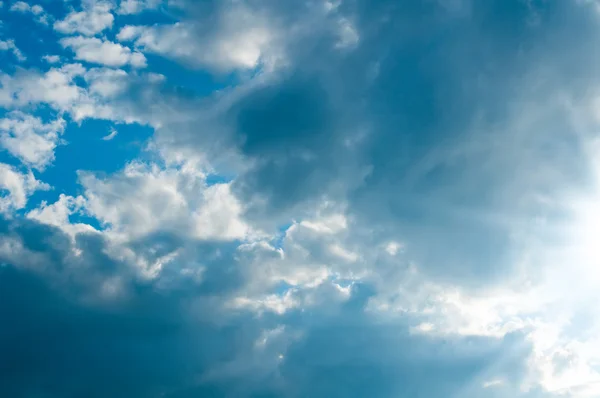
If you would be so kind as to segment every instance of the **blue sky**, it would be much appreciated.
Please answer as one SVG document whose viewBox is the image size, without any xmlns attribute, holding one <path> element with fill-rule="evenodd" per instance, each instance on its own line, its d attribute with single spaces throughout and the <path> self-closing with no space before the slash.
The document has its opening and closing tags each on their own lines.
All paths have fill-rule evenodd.
<svg viewBox="0 0 600 398">
<path fill-rule="evenodd" d="M 272 0 L 4 0 L 0 12 L 0 396 L 31 398 L 128 397 L 155 398 L 220 397 L 531 398 L 600 397 L 599 237 L 600 229 L 600 59 L 595 45 L 600 37 L 600 3 L 594 0 L 305 0 L 284 2 Z"/>
</svg>

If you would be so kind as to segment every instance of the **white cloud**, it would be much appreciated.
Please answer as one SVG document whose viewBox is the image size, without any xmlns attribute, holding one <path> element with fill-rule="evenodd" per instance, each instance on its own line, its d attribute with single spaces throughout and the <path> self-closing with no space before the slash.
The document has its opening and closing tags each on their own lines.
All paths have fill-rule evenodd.
<svg viewBox="0 0 600 398">
<path fill-rule="evenodd" d="M 229 240 L 238 239 L 242 239 L 247 236 L 249 228 L 241 218 L 243 209 L 240 203 L 232 194 L 229 184 L 217 184 L 206 188 L 202 194 L 203 203 L 192 213 L 192 217 L 194 225 L 194 236 L 204 239 L 216 238 Z"/>
<path fill-rule="evenodd" d="M 160 98 L 156 89 L 162 78 L 155 74 L 128 74 L 125 70 L 105 68 L 95 68 L 87 69 L 80 64 L 64 64 L 60 67 L 54 67 L 42 74 L 37 69 L 27 70 L 20 69 L 13 75 L 0 72 L 0 106 L 10 109 L 46 104 L 55 110 L 69 113 L 72 119 L 78 122 L 88 118 L 94 118 L 129 123 L 158 124 L 186 116 L 177 111 L 171 116 L 172 109 L 157 110 L 152 108 Z M 143 87 L 135 101 L 125 95 L 134 84 Z M 155 101 L 146 107 L 141 101 L 146 102 Z"/>
<path fill-rule="evenodd" d="M 89 36 L 94 35 L 112 27 L 115 18 L 111 12 L 112 8 L 112 3 L 100 1 L 94 2 L 84 2 L 84 9 L 78 12 L 74 11 L 70 12 L 64 19 L 54 23 L 54 29 L 61 33 L 70 34 L 78 33 Z"/>
<path fill-rule="evenodd" d="M 281 315 L 292 309 L 299 307 L 301 304 L 294 296 L 292 292 L 288 292 L 283 295 L 270 294 L 260 298 L 236 297 L 227 305 L 230 307 L 236 309 L 247 309 L 255 312 L 259 314 L 268 311 Z"/>
<path fill-rule="evenodd" d="M 109 225 L 112 233 L 125 240 L 144 235 L 156 230 L 169 230 L 201 239 L 214 239 L 221 240 L 244 239 L 249 232 L 248 227 L 241 218 L 242 207 L 230 192 L 229 184 L 221 184 L 207 186 L 203 172 L 188 164 L 172 167 L 162 168 L 156 164 L 132 162 L 121 172 L 107 178 L 100 178 L 89 173 L 80 173 L 80 179 L 85 191 L 87 210 L 98 219 Z"/>
<path fill-rule="evenodd" d="M 56 55 L 46 55 L 41 58 L 44 60 L 44 61 L 50 64 L 55 64 L 60 62 L 60 56 Z"/>
<path fill-rule="evenodd" d="M 24 173 L 19 171 L 14 167 L 0 162 L 0 213 L 5 213 L 24 208 L 30 195 L 37 190 L 48 190 L 50 187 L 46 184 L 37 180 L 31 171 Z"/>
<path fill-rule="evenodd" d="M 137 39 L 147 27 L 142 26 L 138 26 L 126 25 L 120 30 L 116 37 L 118 41 L 131 41 Z"/>
<path fill-rule="evenodd" d="M 22 1 L 18 1 L 14 3 L 10 8 L 11 11 L 24 12 L 22 13 L 29 12 L 31 9 L 30 5 Z"/>
<path fill-rule="evenodd" d="M 36 21 L 45 25 L 49 23 L 50 16 L 45 12 L 42 6 L 38 5 L 34 5 L 32 6 L 25 2 L 21 1 L 17 1 L 10 7 L 10 11 L 24 13 L 30 13 L 36 17 Z"/>
<path fill-rule="evenodd" d="M 121 0 L 117 13 L 125 15 L 138 14 L 145 10 L 154 9 L 158 8 L 163 2 L 163 0 Z"/>
<path fill-rule="evenodd" d="M 68 217 L 74 214 L 82 213 L 85 206 L 85 200 L 82 196 L 74 197 L 61 194 L 58 200 L 52 204 L 48 204 L 43 201 L 38 208 L 34 209 L 27 213 L 27 218 L 34 219 L 42 223 L 60 228 L 74 238 L 76 233 L 88 232 L 98 232 L 94 228 L 87 224 L 81 223 L 71 223 Z"/>
<path fill-rule="evenodd" d="M 113 98 L 123 92 L 127 87 L 127 81 L 128 75 L 126 71 L 119 69 L 97 68 L 86 71 L 84 78 L 88 84 L 88 90 L 90 94 L 99 96 L 103 98 Z"/>
<path fill-rule="evenodd" d="M 27 59 L 24 55 L 20 50 L 15 44 L 13 40 L 0 40 L 0 51 L 11 51 L 16 58 L 20 61 L 24 61 Z"/>
<path fill-rule="evenodd" d="M 107 141 L 109 141 L 113 139 L 117 136 L 118 132 L 115 128 L 111 128 L 109 134 L 103 137 L 102 136 L 102 140 Z"/>
<path fill-rule="evenodd" d="M 146 67 L 146 59 L 142 53 L 138 52 L 132 52 L 129 48 L 117 43 L 102 39 L 78 36 L 61 39 L 61 43 L 63 47 L 70 48 L 75 52 L 75 58 L 81 60 L 113 67 L 121 67 L 129 64 L 130 65 L 137 68 L 142 68 Z"/>
<path fill-rule="evenodd" d="M 50 163 L 54 160 L 54 150 L 58 144 L 60 135 L 64 130 L 66 122 L 61 118 L 45 124 L 40 118 L 31 116 L 18 111 L 10 113 L 7 117 L 0 119 L 0 145 L 12 155 L 28 166 L 42 170 Z"/>
<path fill-rule="evenodd" d="M 276 34 L 269 25 L 267 19 L 240 6 L 232 6 L 219 15 L 220 20 L 214 31 L 197 34 L 195 25 L 187 22 L 181 22 L 170 25 L 144 26 L 124 26 L 116 38 L 121 41 L 134 41 L 136 47 L 190 64 L 196 67 L 206 67 L 222 71 L 228 71 L 238 69 L 254 69 L 262 63 L 271 63 L 279 56 L 275 48 Z"/>
<path fill-rule="evenodd" d="M 84 90 L 74 83 L 74 77 L 83 75 L 85 69 L 79 64 L 69 64 L 58 68 L 53 68 L 44 74 L 40 74 L 36 71 L 23 71 L 13 76 L 6 74 L 0 74 L 0 105 L 11 108 L 37 104 L 40 103 L 46 103 L 58 110 L 66 110 L 74 106 L 81 98 L 84 94 Z"/>
</svg>

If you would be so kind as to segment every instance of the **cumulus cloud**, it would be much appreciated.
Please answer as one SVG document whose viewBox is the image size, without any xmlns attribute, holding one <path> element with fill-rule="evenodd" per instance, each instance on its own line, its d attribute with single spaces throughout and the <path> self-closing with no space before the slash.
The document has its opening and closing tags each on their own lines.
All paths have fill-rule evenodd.
<svg viewBox="0 0 600 398">
<path fill-rule="evenodd" d="M 111 11 L 113 7 L 110 2 L 100 1 L 84 1 L 82 5 L 83 9 L 79 11 L 72 10 L 65 18 L 54 23 L 54 29 L 60 33 L 69 34 L 79 33 L 88 36 L 92 36 L 112 27 L 114 21 L 114 17 Z"/>
<path fill-rule="evenodd" d="M 10 165 L 4 163 L 0 163 L 0 213 L 5 213 L 24 208 L 30 195 L 37 190 L 45 190 L 50 189 L 48 185 L 36 179 L 31 171 L 25 173 Z"/>
<path fill-rule="evenodd" d="M 118 40 L 126 42 L 132 41 L 136 47 L 144 51 L 155 53 L 184 62 L 195 67 L 206 67 L 214 70 L 226 72 L 233 70 L 253 69 L 264 63 L 274 62 L 278 56 L 276 46 L 277 35 L 270 25 L 267 17 L 254 12 L 240 3 L 229 4 L 217 7 L 221 10 L 216 13 L 217 23 L 196 23 L 192 21 L 184 21 L 169 25 L 141 26 L 124 26 L 117 36 Z"/>
<path fill-rule="evenodd" d="M 244 239 L 250 230 L 241 218 L 242 209 L 240 204 L 231 193 L 229 184 L 219 184 L 207 186 L 205 173 L 191 164 L 185 163 L 163 169 L 157 164 L 146 164 L 132 161 L 121 173 L 106 179 L 102 179 L 88 173 L 81 173 L 80 178 L 85 191 L 88 212 L 110 227 L 112 231 L 123 239 L 129 240 L 160 231 L 168 231 L 202 239 L 225 240 Z M 135 200 L 129 195 L 135 191 L 140 196 Z"/>
<path fill-rule="evenodd" d="M 66 124 L 63 118 L 60 118 L 45 124 L 40 118 L 25 114 L 21 112 L 16 111 L 11 113 L 6 117 L 0 120 L 0 146 L 12 155 L 28 166 L 42 170 L 54 159 L 54 150 L 59 143 L 60 135 L 64 130 Z"/>
<path fill-rule="evenodd" d="M 137 68 L 141 68 L 146 67 L 146 59 L 142 53 L 138 52 L 132 52 L 129 48 L 113 42 L 96 38 L 90 38 L 79 36 L 61 39 L 61 44 L 65 47 L 72 49 L 75 53 L 76 59 L 98 64 L 114 67 L 121 67 L 125 65 L 130 65 Z"/>
<path fill-rule="evenodd" d="M 163 112 L 155 112 L 155 106 L 170 96 L 161 95 L 159 90 L 162 80 L 157 78 L 155 74 L 139 75 L 129 75 L 125 70 L 105 68 L 94 68 L 86 69 L 82 64 L 64 64 L 59 67 L 54 67 L 43 74 L 37 69 L 20 70 L 15 74 L 0 74 L 0 105 L 6 108 L 33 107 L 45 104 L 57 111 L 68 112 L 75 121 L 81 121 L 88 118 L 95 118 L 129 123 L 138 122 L 149 124 L 159 124 L 174 118 L 183 118 L 179 113 L 166 108 Z M 128 92 L 138 96 L 127 96 Z"/>
<path fill-rule="evenodd" d="M 73 81 L 76 76 L 81 75 L 84 71 L 83 67 L 78 64 L 69 64 L 58 68 L 54 68 L 44 74 L 40 74 L 36 71 L 25 71 L 16 75 L 0 74 L 0 82 L 2 86 L 0 90 L 0 104 L 5 107 L 14 107 L 31 105 L 43 102 L 49 104 L 58 109 L 65 109 L 72 105 L 82 94 L 82 89 L 76 86 Z"/>
</svg>

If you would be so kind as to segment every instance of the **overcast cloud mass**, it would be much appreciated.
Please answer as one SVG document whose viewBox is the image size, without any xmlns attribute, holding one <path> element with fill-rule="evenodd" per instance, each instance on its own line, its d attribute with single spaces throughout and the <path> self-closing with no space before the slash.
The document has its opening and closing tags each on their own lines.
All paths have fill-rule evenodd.
<svg viewBox="0 0 600 398">
<path fill-rule="evenodd" d="M 0 398 L 193 398 L 208 397 L 301 398 L 600 398 L 600 91 L 600 1 L 589 0 L 0 0 Z"/>
</svg>

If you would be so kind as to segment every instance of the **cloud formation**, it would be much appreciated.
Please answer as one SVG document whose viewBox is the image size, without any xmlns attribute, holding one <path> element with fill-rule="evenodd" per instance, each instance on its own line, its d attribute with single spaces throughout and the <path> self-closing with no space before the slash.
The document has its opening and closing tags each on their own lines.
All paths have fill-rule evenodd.
<svg viewBox="0 0 600 398">
<path fill-rule="evenodd" d="M 599 195 L 598 130 L 598 57 L 592 46 L 600 28 L 600 16 L 593 2 L 476 1 L 273 1 L 80 1 L 47 10 L 57 22 L 34 40 L 13 26 L 10 35 L 27 53 L 22 67 L 3 67 L 0 76 L 0 320 L 0 334 L 0 397 L 345 397 L 517 398 L 597 397 L 600 393 L 598 322 L 597 315 Z"/>
<path fill-rule="evenodd" d="M 88 36 L 92 36 L 112 27 L 114 21 L 114 17 L 111 11 L 113 7 L 112 3 L 108 1 L 101 1 L 89 0 L 81 2 L 82 10 L 80 11 L 73 10 L 66 15 L 63 19 L 59 20 L 54 23 L 54 29 L 59 32 L 65 34 L 74 34 L 78 33 Z"/>
<path fill-rule="evenodd" d="M 91 63 L 100 64 L 112 67 L 121 67 L 126 65 L 130 65 L 137 68 L 146 66 L 146 59 L 143 54 L 137 52 L 133 52 L 128 48 L 116 43 L 95 38 L 88 38 L 80 36 L 61 39 L 61 44 L 65 47 L 72 49 L 75 53 L 75 59 L 86 61 Z"/>
</svg>

